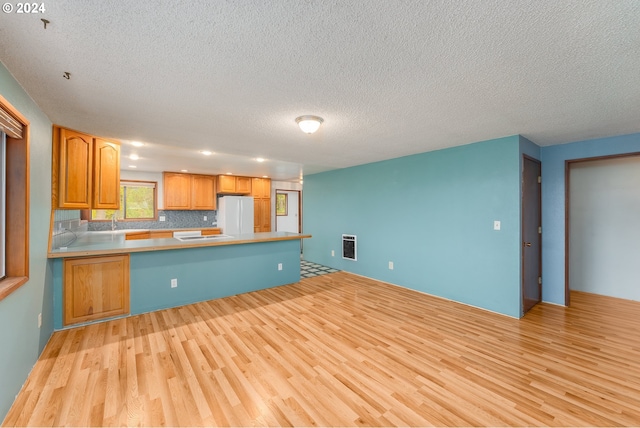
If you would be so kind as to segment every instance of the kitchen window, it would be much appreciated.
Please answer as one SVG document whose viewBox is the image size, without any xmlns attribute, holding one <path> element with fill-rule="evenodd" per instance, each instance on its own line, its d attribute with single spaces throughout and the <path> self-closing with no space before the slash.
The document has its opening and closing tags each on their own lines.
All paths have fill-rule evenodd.
<svg viewBox="0 0 640 428">
<path fill-rule="evenodd" d="M 120 210 L 91 210 L 91 221 L 111 221 L 115 215 L 116 220 L 156 220 L 156 193 L 157 183 L 144 181 L 128 181 L 120 180 Z"/>
</svg>

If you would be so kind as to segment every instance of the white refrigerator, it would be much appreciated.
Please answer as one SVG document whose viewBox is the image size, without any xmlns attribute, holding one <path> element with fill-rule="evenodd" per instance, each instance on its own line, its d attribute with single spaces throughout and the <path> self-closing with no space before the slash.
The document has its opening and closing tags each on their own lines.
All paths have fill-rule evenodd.
<svg viewBox="0 0 640 428">
<path fill-rule="evenodd" d="M 243 234 L 249 234 L 254 233 L 254 198 L 242 196 L 224 196 L 219 198 L 218 202 L 217 219 L 217 226 L 222 229 L 222 233 L 233 236 Z"/>
</svg>

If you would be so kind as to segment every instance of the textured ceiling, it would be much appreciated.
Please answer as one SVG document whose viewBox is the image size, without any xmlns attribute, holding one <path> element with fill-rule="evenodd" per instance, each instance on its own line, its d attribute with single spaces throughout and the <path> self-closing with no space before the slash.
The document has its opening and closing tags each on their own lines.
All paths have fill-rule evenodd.
<svg viewBox="0 0 640 428">
<path fill-rule="evenodd" d="M 45 14 L 0 13 L 0 59 L 54 123 L 108 137 L 148 142 L 137 161 L 140 170 L 187 169 L 197 172 L 267 175 L 282 179 L 520 133 L 541 146 L 640 131 L 640 0 L 353 1 L 349 0 L 291 1 L 210 0 L 127 2 L 121 0 L 45 1 Z M 293 120 L 304 113 L 322 116 L 326 120 L 316 135 L 304 135 Z M 209 149 L 217 153 L 205 159 L 196 151 Z M 269 159 L 261 165 L 252 160 L 257 156 Z M 63 79 L 63 72 L 71 72 L 71 80 Z M 41 18 L 51 21 L 45 31 Z M 125 146 L 125 156 L 133 149 Z"/>
</svg>

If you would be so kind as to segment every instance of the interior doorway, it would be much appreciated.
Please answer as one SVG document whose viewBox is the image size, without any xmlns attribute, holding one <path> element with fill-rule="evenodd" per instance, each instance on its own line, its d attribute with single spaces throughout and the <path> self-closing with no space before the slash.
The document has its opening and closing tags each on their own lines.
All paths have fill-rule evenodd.
<svg viewBox="0 0 640 428">
<path fill-rule="evenodd" d="M 570 290 L 574 290 L 633 300 L 640 300 L 640 287 L 637 280 L 640 275 L 640 265 L 637 258 L 640 235 L 640 185 L 640 155 L 636 153 L 625 155 L 567 161 L 567 221 L 566 300 L 568 306 Z"/>
<path fill-rule="evenodd" d="M 542 292 L 541 269 L 541 225 L 541 163 L 537 160 L 524 155 L 523 159 L 522 192 L 522 309 L 524 314 L 541 301 Z"/>
<path fill-rule="evenodd" d="M 282 231 L 296 233 L 301 233 L 301 217 L 300 213 L 301 209 L 301 192 L 297 190 L 280 190 L 276 189 L 276 231 Z"/>
</svg>

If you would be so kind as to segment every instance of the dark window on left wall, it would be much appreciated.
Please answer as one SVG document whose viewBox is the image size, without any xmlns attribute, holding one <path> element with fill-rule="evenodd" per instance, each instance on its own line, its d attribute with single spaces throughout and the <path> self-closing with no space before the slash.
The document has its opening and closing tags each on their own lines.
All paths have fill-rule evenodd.
<svg viewBox="0 0 640 428">
<path fill-rule="evenodd" d="M 115 217 L 118 221 L 123 220 L 156 220 L 156 195 L 157 183 L 148 181 L 129 181 L 121 180 L 120 185 L 120 210 L 91 210 L 91 221 L 110 221 Z"/>
<path fill-rule="evenodd" d="M 6 138 L 4 132 L 0 131 L 0 280 L 6 276 Z"/>
</svg>

